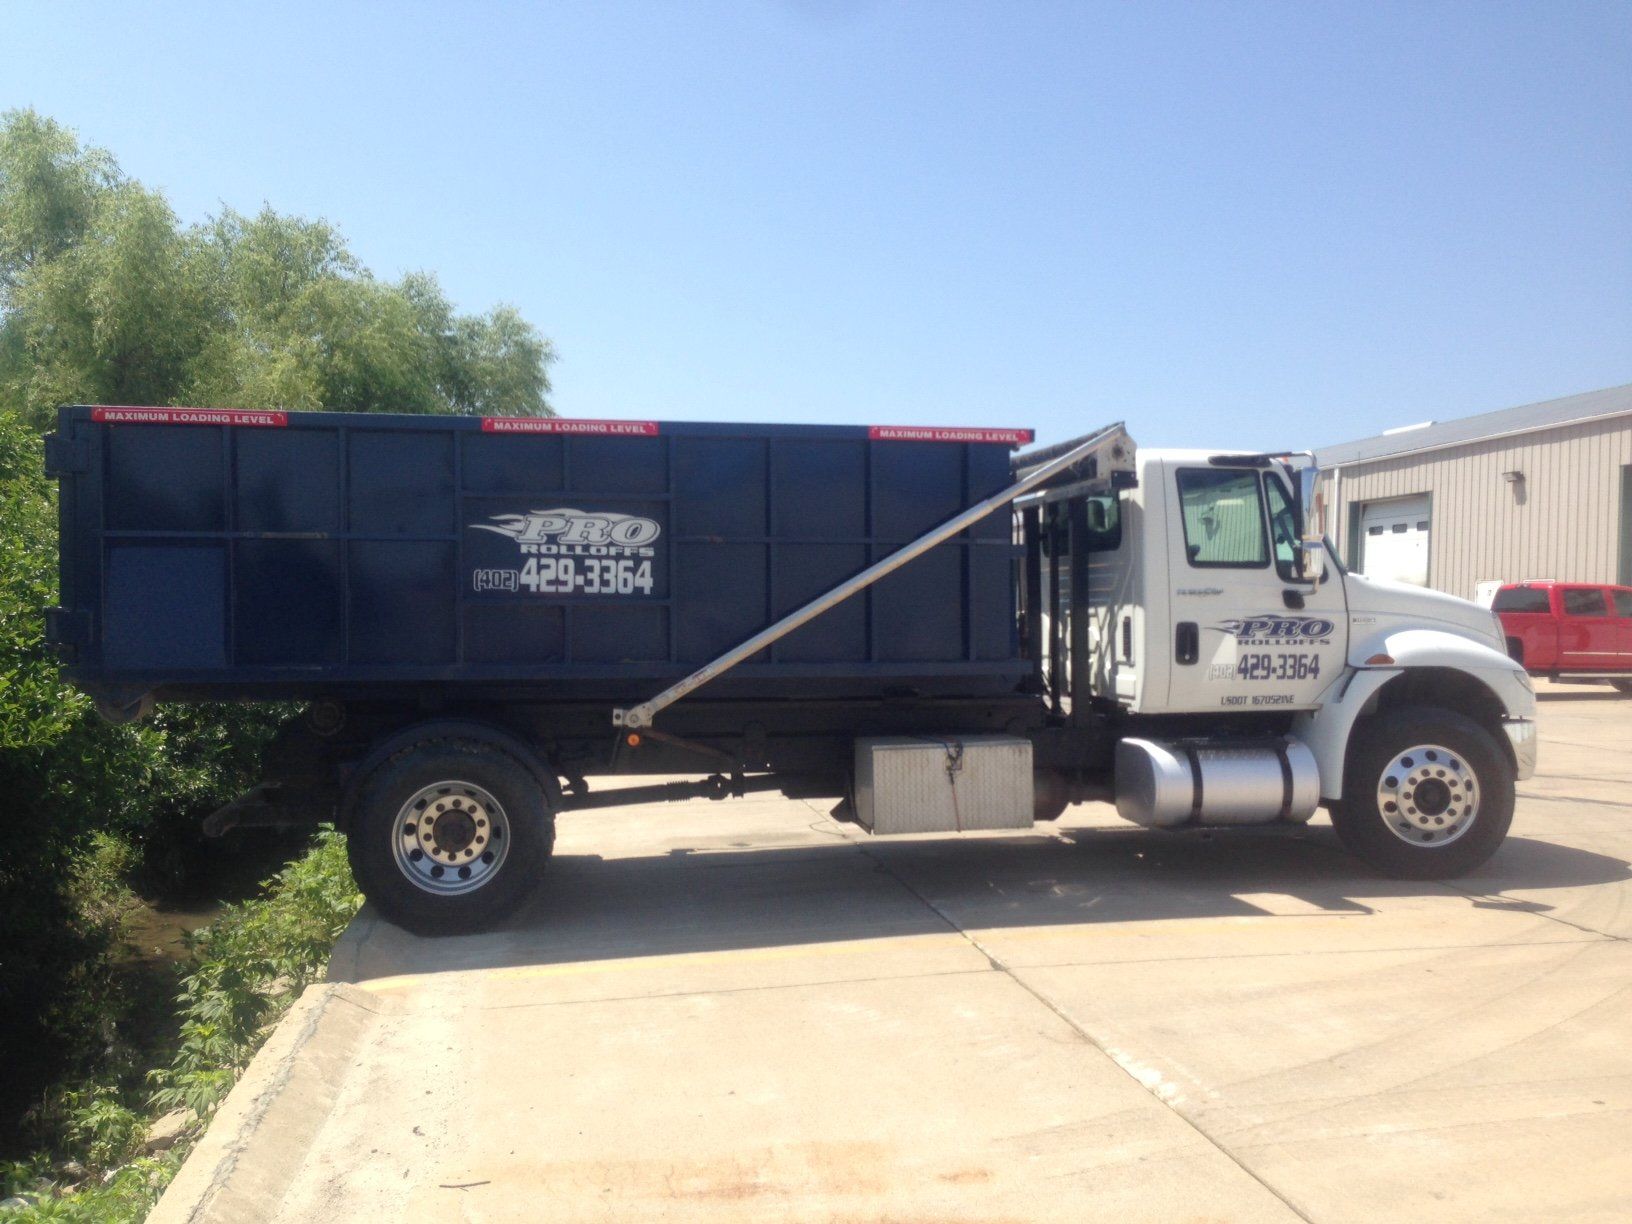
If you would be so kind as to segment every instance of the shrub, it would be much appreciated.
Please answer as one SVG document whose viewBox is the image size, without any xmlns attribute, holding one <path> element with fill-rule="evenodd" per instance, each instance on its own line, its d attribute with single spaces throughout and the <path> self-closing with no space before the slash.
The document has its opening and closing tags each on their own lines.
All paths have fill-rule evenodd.
<svg viewBox="0 0 1632 1224">
<path fill-rule="evenodd" d="M 270 881 L 268 894 L 258 901 L 230 907 L 219 918 L 193 936 L 193 966 L 179 1000 L 183 1017 L 180 1048 L 171 1067 L 154 1075 L 154 1105 L 161 1110 L 185 1107 L 207 1118 L 260 1044 L 264 1029 L 322 972 L 334 944 L 362 902 L 347 863 L 343 836 L 330 829 L 320 833 L 312 851 Z"/>
<path fill-rule="evenodd" d="M 221 1102 L 272 1026 L 304 988 L 321 975 L 335 942 L 362 902 L 347 865 L 343 838 L 330 828 L 320 833 L 309 852 L 269 880 L 259 898 L 226 908 L 215 922 L 192 935 L 190 964 L 179 999 L 183 1016 L 180 1044 L 169 1066 L 148 1075 L 154 1090 L 144 1111 L 107 1085 L 88 1085 L 59 1094 L 65 1144 L 55 1157 L 72 1156 L 78 1182 L 63 1184 L 63 1165 L 45 1157 L 0 1167 L 0 1192 L 21 1198 L 28 1206 L 2 1219 L 109 1221 L 140 1220 L 172 1178 L 194 1136 Z M 173 1150 L 155 1157 L 134 1159 L 149 1125 L 149 1113 L 186 1108 L 195 1116 L 190 1135 Z"/>
</svg>

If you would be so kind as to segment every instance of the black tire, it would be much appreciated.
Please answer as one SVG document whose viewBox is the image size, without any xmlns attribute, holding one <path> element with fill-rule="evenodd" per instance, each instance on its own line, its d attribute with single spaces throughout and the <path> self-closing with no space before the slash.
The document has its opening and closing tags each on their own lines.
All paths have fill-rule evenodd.
<svg viewBox="0 0 1632 1224">
<path fill-rule="evenodd" d="M 1514 769 L 1507 755 L 1487 730 L 1463 715 L 1439 708 L 1419 707 L 1384 711 L 1357 727 L 1349 752 L 1342 799 L 1331 813 L 1334 827 L 1345 848 L 1385 875 L 1411 879 L 1443 879 L 1465 874 L 1488 860 L 1503 841 L 1511 824 L 1514 802 Z"/>
<path fill-rule="evenodd" d="M 1618 679 L 1611 681 L 1612 686 L 1620 693 L 1628 696 L 1632 696 L 1632 680 Z"/>
<path fill-rule="evenodd" d="M 413 933 L 428 936 L 482 931 L 514 910 L 532 891 L 554 846 L 554 817 L 536 777 L 514 758 L 489 744 L 443 738 L 408 747 L 373 769 L 358 787 L 348 826 L 348 859 L 364 896 L 390 921 Z M 457 816 L 459 827 L 449 834 L 442 823 Z M 438 817 L 433 809 L 445 802 L 449 808 Z M 425 834 L 404 832 L 423 823 Z M 431 857 L 418 847 L 431 846 Z"/>
</svg>

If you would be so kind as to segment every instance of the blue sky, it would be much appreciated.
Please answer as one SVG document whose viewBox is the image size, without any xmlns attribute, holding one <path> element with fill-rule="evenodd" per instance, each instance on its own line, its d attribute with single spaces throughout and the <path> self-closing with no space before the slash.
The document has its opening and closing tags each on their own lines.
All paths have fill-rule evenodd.
<svg viewBox="0 0 1632 1224">
<path fill-rule="evenodd" d="M 853 0 L 741 0 L 736 4 L 110 5 L 10 2 L 0 14 L 0 106 L 33 105 L 114 152 L 129 173 L 165 191 L 183 218 L 261 205 L 335 221 L 377 274 L 429 268 L 464 309 L 511 301 L 558 344 L 554 402 L 565 416 L 1032 426 L 1050 440 L 1122 418 L 1143 443 L 1297 448 L 1632 381 L 1632 7 L 1625 3 L 900 4 Z"/>
</svg>

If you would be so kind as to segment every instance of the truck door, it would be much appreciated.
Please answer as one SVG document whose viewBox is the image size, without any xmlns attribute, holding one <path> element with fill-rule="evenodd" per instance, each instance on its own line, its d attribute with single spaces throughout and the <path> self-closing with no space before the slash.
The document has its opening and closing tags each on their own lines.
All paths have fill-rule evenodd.
<svg viewBox="0 0 1632 1224">
<path fill-rule="evenodd" d="M 1616 669 L 1632 671 L 1632 588 L 1612 587 L 1609 592 L 1616 625 L 1617 660 Z"/>
<path fill-rule="evenodd" d="M 1561 615 L 1559 623 L 1559 666 L 1566 669 L 1612 669 L 1617 663 L 1616 623 L 1611 616 L 1605 590 L 1595 586 L 1562 586 L 1558 589 Z"/>
<path fill-rule="evenodd" d="M 1518 585 L 1504 587 L 1497 591 L 1491 605 L 1502 621 L 1508 653 L 1522 662 L 1527 668 L 1546 669 L 1557 665 L 1558 641 L 1558 623 L 1553 614 L 1551 588 Z"/>
<path fill-rule="evenodd" d="M 1149 628 L 1149 650 L 1169 650 L 1168 711 L 1314 709 L 1323 690 L 1339 676 L 1345 664 L 1348 626 L 1343 584 L 1333 572 L 1318 584 L 1298 580 L 1296 565 L 1301 532 L 1296 522 L 1291 492 L 1273 467 L 1235 467 L 1202 462 L 1169 462 L 1165 482 L 1170 623 L 1163 644 L 1158 627 Z"/>
</svg>

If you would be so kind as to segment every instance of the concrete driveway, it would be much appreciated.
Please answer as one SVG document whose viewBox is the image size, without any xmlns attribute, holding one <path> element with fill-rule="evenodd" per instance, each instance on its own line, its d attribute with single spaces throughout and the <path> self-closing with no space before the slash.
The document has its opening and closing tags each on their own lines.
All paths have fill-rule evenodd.
<svg viewBox="0 0 1632 1224">
<path fill-rule="evenodd" d="M 1524 787 L 1512 839 L 1480 874 L 1451 885 L 1380 881 L 1343 854 L 1323 820 L 1304 834 L 1161 835 L 1122 827 L 1108 809 L 1083 806 L 1039 834 L 868 841 L 812 804 L 770 799 L 611 810 L 566 818 L 546 888 L 508 929 L 479 937 L 421 941 L 363 914 L 336 948 L 329 986 L 314 988 L 277 1031 L 154 1216 L 154 1220 L 543 1220 L 1148 1221 L 1627 1220 L 1632 1212 L 1632 704 L 1603 689 L 1558 689 L 1543 696 L 1543 774 Z"/>
</svg>

